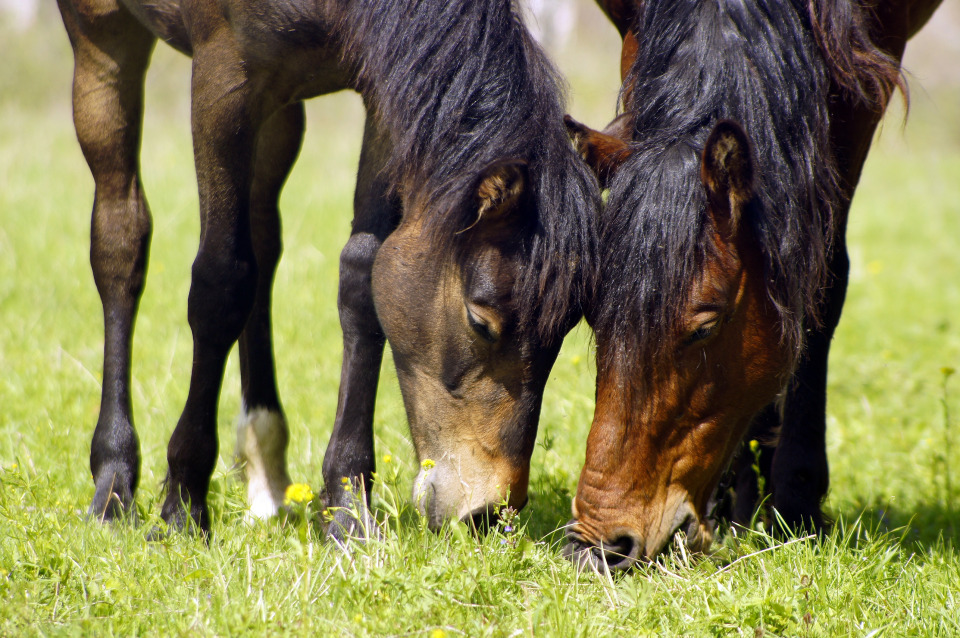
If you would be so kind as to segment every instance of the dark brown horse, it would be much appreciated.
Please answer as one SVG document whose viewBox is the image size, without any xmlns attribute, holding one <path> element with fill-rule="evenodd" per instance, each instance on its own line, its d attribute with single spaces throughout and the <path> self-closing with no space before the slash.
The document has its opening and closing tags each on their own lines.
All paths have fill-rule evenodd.
<svg viewBox="0 0 960 638">
<path fill-rule="evenodd" d="M 78 137 L 95 181 L 91 259 L 105 314 L 104 393 L 90 456 L 95 488 L 90 514 L 109 520 L 129 512 L 139 477 L 139 444 L 132 420 L 129 388 L 133 324 L 145 277 L 152 222 L 138 172 L 143 78 L 157 38 L 193 57 L 192 126 L 200 200 L 201 238 L 193 268 L 188 313 L 194 340 L 193 368 L 186 406 L 169 442 L 164 520 L 177 529 L 192 522 L 208 530 L 207 490 L 217 456 L 217 401 L 228 352 L 239 339 L 243 402 L 237 453 L 245 463 L 251 513 L 262 518 L 276 512 L 289 481 L 285 461 L 287 431 L 276 385 L 271 340 L 270 300 L 273 276 L 282 248 L 277 198 L 299 151 L 304 127 L 303 99 L 348 88 L 359 91 L 367 108 L 351 235 L 341 255 L 338 301 L 345 345 L 335 427 L 322 465 L 329 507 L 348 506 L 374 472 L 373 409 L 385 338 L 391 344 L 417 453 L 437 465 L 418 481 L 418 499 L 434 525 L 446 517 L 479 515 L 508 495 L 512 506 L 523 506 L 543 389 L 564 335 L 577 320 L 592 277 L 598 195 L 594 179 L 568 143 L 557 75 L 523 28 L 509 0 L 422 0 L 224 1 L 58 0 L 75 53 L 74 110 Z M 332 533 L 350 531 L 351 518 L 340 508 Z"/>
<path fill-rule="evenodd" d="M 767 469 L 774 505 L 789 527 L 823 527 L 820 502 L 828 487 L 824 435 L 827 352 L 845 294 L 848 266 L 844 237 L 847 212 L 875 127 L 894 88 L 903 84 L 897 68 L 907 39 L 924 24 L 939 0 L 887 0 L 873 13 L 847 0 L 684 0 L 673 2 L 599 2 L 623 35 L 621 115 L 602 133 L 569 120 L 567 124 L 580 150 L 611 192 L 600 225 L 600 286 L 587 316 L 596 331 L 598 382 L 596 410 L 573 510 L 569 551 L 576 559 L 622 568 L 661 552 L 677 531 L 685 533 L 687 546 L 697 550 L 709 544 L 708 504 L 751 423 L 760 432 L 779 428 L 779 444 Z M 739 475 L 734 520 L 749 521 L 757 500 L 756 478 L 749 469 Z M 750 468 L 748 451 L 734 467 Z"/>
</svg>

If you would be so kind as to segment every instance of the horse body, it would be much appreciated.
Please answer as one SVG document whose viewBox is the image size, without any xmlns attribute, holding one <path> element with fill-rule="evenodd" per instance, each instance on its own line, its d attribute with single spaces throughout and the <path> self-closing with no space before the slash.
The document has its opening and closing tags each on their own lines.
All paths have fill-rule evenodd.
<svg viewBox="0 0 960 638">
<path fill-rule="evenodd" d="M 568 120 L 576 144 L 611 190 L 601 224 L 600 289 L 587 315 L 597 333 L 598 402 L 574 507 L 570 553 L 580 559 L 622 568 L 661 552 L 676 531 L 686 532 L 688 546 L 698 550 L 709 543 L 708 507 L 717 484 L 751 423 L 758 430 L 783 424 L 769 482 L 775 506 L 790 526 L 822 525 L 819 503 L 827 488 L 824 422 L 827 349 L 841 309 L 848 270 L 843 234 L 849 204 L 874 130 L 893 87 L 900 84 L 896 66 L 907 38 L 922 25 L 938 1 L 883 2 L 876 23 L 856 3 L 722 1 L 663 3 L 599 1 L 623 35 L 623 114 L 602 133 Z M 740 469 L 736 517 L 743 523 L 751 517 L 757 497 L 750 450 L 743 450 L 734 467 Z M 868 34 L 885 33 L 877 50 Z"/>
<path fill-rule="evenodd" d="M 252 514 L 266 517 L 278 509 L 288 480 L 285 459 L 287 432 L 275 380 L 270 321 L 271 282 L 281 250 L 278 195 L 298 153 L 304 129 L 302 99 L 347 88 L 361 92 L 367 109 L 351 236 L 341 254 L 339 302 L 344 348 L 338 409 L 323 467 L 328 506 L 341 507 L 370 485 L 374 469 L 373 408 L 384 342 L 390 340 L 417 451 L 438 464 L 420 501 L 433 520 L 480 513 L 509 494 L 511 505 L 522 506 L 543 386 L 564 334 L 575 322 L 590 284 L 596 188 L 565 141 L 559 85 L 552 69 L 524 31 L 509 2 L 265 2 L 59 0 L 75 54 L 74 108 L 78 137 L 96 183 L 91 259 L 104 308 L 106 337 L 101 411 L 90 454 L 96 489 L 90 513 L 110 520 L 129 510 L 139 475 L 139 447 L 131 415 L 129 387 L 133 323 L 144 282 L 151 222 L 138 171 L 143 78 L 157 37 L 193 57 L 192 124 L 200 200 L 201 238 L 193 273 L 187 313 L 194 338 L 194 361 L 186 405 L 168 446 L 167 494 L 161 516 L 177 528 L 193 520 L 205 531 L 210 526 L 205 497 L 217 455 L 216 408 L 227 353 L 239 341 L 244 410 L 238 434 L 238 455 L 245 461 Z M 338 509 L 333 534 L 348 530 L 354 524 Z"/>
</svg>

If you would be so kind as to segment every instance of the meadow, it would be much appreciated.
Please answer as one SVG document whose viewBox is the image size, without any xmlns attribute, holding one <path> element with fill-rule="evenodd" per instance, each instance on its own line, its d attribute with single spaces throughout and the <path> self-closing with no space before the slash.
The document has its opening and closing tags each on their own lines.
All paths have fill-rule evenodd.
<svg viewBox="0 0 960 638">
<path fill-rule="evenodd" d="M 775 541 L 760 530 L 723 534 L 709 556 L 689 556 L 680 549 L 624 576 L 577 571 L 560 556 L 561 528 L 568 518 L 593 410 L 594 370 L 589 328 L 582 324 L 569 335 L 548 384 L 532 466 L 530 504 L 511 522 L 478 539 L 459 523 L 431 533 L 407 501 L 417 466 L 389 353 L 385 356 L 375 423 L 379 481 L 372 494 L 384 534 L 377 540 L 343 547 L 326 542 L 302 514 L 316 513 L 310 504 L 282 520 L 245 524 L 243 488 L 231 471 L 240 377 L 233 354 L 219 405 L 220 460 L 211 486 L 214 534 L 210 542 L 179 534 L 148 544 L 144 534 L 158 519 L 166 445 L 186 396 L 192 353 L 185 301 L 199 232 L 189 124 L 189 60 L 159 47 L 148 79 L 142 174 L 155 221 L 149 273 L 136 331 L 132 396 L 144 460 L 137 503 L 143 526 L 100 526 L 84 518 L 93 489 L 88 465 L 89 443 L 99 406 L 103 316 L 89 266 L 89 217 L 93 185 L 75 138 L 70 113 L 72 57 L 55 9 L 44 5 L 38 26 L 20 34 L 0 21 L 0 451 L 0 635 L 195 635 L 498 636 L 529 635 L 960 636 L 960 373 L 960 300 L 960 87 L 914 82 L 910 117 L 895 103 L 871 154 L 853 206 L 850 225 L 851 287 L 831 358 L 828 440 L 832 482 L 825 508 L 837 522 L 828 539 Z M 349 232 L 353 184 L 363 126 L 360 98 L 344 93 L 311 102 L 304 150 L 282 197 L 285 251 L 277 276 L 274 315 L 279 386 L 291 429 L 290 469 L 293 480 L 321 490 L 320 466 L 336 406 L 340 359 L 340 332 L 336 308 L 338 254 Z M 617 91 L 617 36 L 591 4 L 581 2 L 583 21 L 556 61 L 570 81 L 572 115 L 596 126 L 611 118 Z"/>
</svg>

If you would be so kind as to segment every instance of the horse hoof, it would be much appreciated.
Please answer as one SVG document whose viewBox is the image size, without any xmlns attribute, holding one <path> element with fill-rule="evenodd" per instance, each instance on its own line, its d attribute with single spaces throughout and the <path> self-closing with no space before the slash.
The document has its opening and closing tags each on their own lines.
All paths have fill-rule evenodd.
<svg viewBox="0 0 960 638">
<path fill-rule="evenodd" d="M 358 541 L 363 542 L 373 539 L 382 539 L 383 533 L 375 517 L 365 504 L 360 507 L 345 507 L 329 508 L 328 510 L 332 516 L 326 526 L 326 536 L 341 546 L 350 541 Z"/>
<path fill-rule="evenodd" d="M 154 527 L 148 535 L 148 540 L 162 540 L 173 534 L 184 534 L 190 536 L 201 536 L 205 542 L 209 544 L 210 536 L 209 518 L 205 508 L 192 508 L 189 512 L 182 503 L 178 505 L 167 502 L 161 510 L 161 517 L 166 524 L 165 528 Z"/>
<path fill-rule="evenodd" d="M 145 536 L 145 541 L 152 543 L 164 542 L 169 536 L 169 531 L 158 526 L 154 526 Z"/>
<path fill-rule="evenodd" d="M 120 482 L 116 480 L 116 474 L 97 481 L 95 493 L 87 512 L 87 518 L 102 523 L 125 522 L 137 525 L 139 520 L 132 493 L 121 486 Z"/>
<path fill-rule="evenodd" d="M 210 542 L 210 534 L 209 530 L 201 530 L 194 524 L 184 527 L 174 527 L 169 525 L 165 527 L 157 526 L 152 527 L 145 537 L 146 541 L 152 543 L 159 543 L 164 542 L 170 538 L 174 533 L 184 533 L 190 536 L 199 535 L 207 546 Z"/>
</svg>

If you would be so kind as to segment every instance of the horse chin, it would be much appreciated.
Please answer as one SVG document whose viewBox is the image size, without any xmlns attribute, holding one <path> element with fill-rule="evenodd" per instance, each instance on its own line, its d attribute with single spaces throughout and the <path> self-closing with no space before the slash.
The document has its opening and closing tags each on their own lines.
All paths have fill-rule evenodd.
<svg viewBox="0 0 960 638">
<path fill-rule="evenodd" d="M 684 500 L 675 508 L 672 516 L 664 516 L 663 521 L 669 523 L 661 526 L 662 532 L 656 536 L 648 539 L 646 550 L 646 555 L 652 558 L 667 551 L 672 542 L 682 546 L 688 551 L 695 553 L 701 553 L 707 551 L 711 545 L 713 536 L 712 529 L 706 519 L 699 516 L 690 501 Z"/>
</svg>

